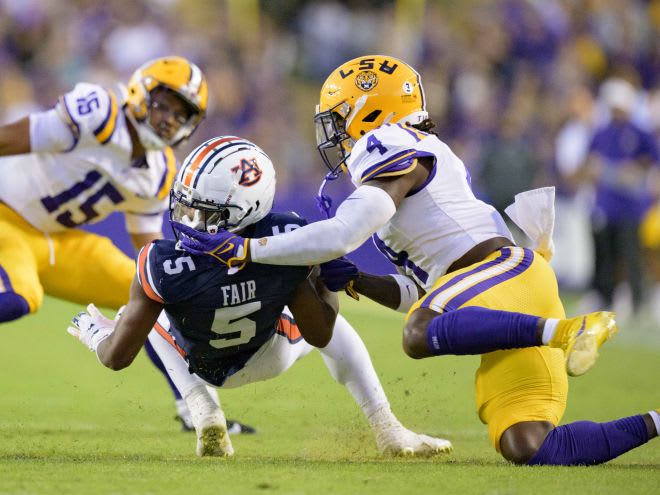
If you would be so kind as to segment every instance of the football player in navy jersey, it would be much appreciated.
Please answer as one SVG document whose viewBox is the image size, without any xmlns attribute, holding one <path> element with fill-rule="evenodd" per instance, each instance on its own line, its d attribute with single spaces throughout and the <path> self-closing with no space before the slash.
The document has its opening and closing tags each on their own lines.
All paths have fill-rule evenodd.
<svg viewBox="0 0 660 495">
<path fill-rule="evenodd" d="M 140 252 L 129 301 L 121 316 L 115 320 L 106 319 L 93 305 L 75 317 L 69 331 L 95 352 L 105 366 L 115 370 L 129 366 L 147 338 L 162 360 L 189 407 L 197 434 L 197 455 L 232 456 L 233 452 L 223 412 L 208 388 L 208 384 L 227 388 L 276 377 L 299 359 L 318 346 L 333 378 L 346 386 L 363 411 L 375 434 L 378 450 L 384 454 L 429 456 L 452 450 L 449 441 L 414 433 L 402 426 L 393 414 L 365 347 L 353 328 L 339 315 L 337 297 L 317 277 L 318 267 L 249 265 L 230 268 L 207 256 L 190 254 L 172 240 L 158 240 L 145 246 Z M 251 237 L 268 237 L 296 229 L 307 223 L 295 214 L 270 213 L 275 191 L 275 173 L 271 161 L 257 146 L 239 137 L 221 136 L 203 143 L 186 158 L 174 184 L 171 196 L 170 215 L 173 222 L 208 232 L 226 229 Z"/>
</svg>

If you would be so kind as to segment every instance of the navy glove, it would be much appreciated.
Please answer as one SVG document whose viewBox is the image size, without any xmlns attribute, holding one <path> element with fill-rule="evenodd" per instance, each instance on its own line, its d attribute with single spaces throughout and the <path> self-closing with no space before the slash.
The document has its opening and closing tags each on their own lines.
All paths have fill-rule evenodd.
<svg viewBox="0 0 660 495">
<path fill-rule="evenodd" d="M 320 276 L 327 288 L 331 291 L 336 292 L 344 289 L 348 295 L 359 301 L 359 296 L 353 287 L 353 283 L 359 276 L 359 271 L 357 266 L 345 257 L 340 257 L 320 265 Z"/>
<path fill-rule="evenodd" d="M 181 247 L 192 254 L 201 255 L 208 255 L 213 257 L 230 268 L 234 268 L 238 270 L 242 269 L 247 263 L 246 259 L 249 252 L 249 238 L 244 238 L 228 231 L 221 229 L 215 234 L 199 231 L 178 222 L 172 222 L 172 226 L 179 235 L 179 240 Z"/>
</svg>

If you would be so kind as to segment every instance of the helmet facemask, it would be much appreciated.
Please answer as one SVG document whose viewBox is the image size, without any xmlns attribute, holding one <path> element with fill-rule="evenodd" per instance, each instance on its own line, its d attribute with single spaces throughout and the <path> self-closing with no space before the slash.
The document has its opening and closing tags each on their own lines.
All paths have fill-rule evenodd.
<svg viewBox="0 0 660 495">
<path fill-rule="evenodd" d="M 317 112 L 314 118 L 316 130 L 317 148 L 325 165 L 326 165 L 333 175 L 339 174 L 345 165 L 346 160 L 349 158 L 354 142 L 346 131 L 346 118 L 350 111 L 350 107 L 347 103 L 342 102 L 323 112 L 318 112 L 319 108 L 317 105 Z"/>
</svg>

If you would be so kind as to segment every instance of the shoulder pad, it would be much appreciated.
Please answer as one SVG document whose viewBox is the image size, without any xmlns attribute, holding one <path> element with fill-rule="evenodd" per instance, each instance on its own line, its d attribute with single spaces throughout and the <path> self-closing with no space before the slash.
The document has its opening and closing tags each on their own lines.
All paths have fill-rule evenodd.
<svg viewBox="0 0 660 495">
<path fill-rule="evenodd" d="M 56 107 L 59 114 L 70 127 L 77 138 L 84 135 L 91 135 L 101 144 L 107 143 L 111 138 L 117 126 L 117 122 L 120 111 L 119 101 L 114 93 L 98 85 L 86 83 L 78 83 L 73 90 L 63 95 L 59 99 Z"/>
<path fill-rule="evenodd" d="M 428 135 L 407 125 L 395 124 L 386 124 L 366 134 L 357 141 L 352 151 L 347 164 L 353 182 L 357 185 L 364 183 L 372 179 L 406 174 L 414 169 L 416 164 L 415 158 L 419 155 L 415 145 Z"/>
</svg>

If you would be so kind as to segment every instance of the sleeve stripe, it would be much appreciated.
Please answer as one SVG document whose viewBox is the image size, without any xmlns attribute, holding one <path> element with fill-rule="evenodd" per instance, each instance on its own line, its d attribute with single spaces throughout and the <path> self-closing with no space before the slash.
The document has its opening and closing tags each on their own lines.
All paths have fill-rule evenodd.
<svg viewBox="0 0 660 495">
<path fill-rule="evenodd" d="M 173 346 L 178 353 L 185 359 L 187 356 L 183 348 L 182 348 L 176 343 L 171 335 L 163 327 L 160 323 L 156 322 L 154 328 L 158 334 L 166 340 L 169 344 Z"/>
<path fill-rule="evenodd" d="M 118 113 L 118 107 L 116 98 L 112 92 L 108 92 L 110 99 L 110 106 L 108 110 L 108 113 L 102 124 L 94 131 L 95 138 L 102 144 L 106 144 L 111 138 L 116 128 Z"/>
<path fill-rule="evenodd" d="M 146 294 L 149 298 L 157 302 L 164 304 L 164 300 L 156 290 L 155 290 L 151 275 L 150 269 L 148 261 L 149 255 L 153 247 L 153 243 L 152 243 L 142 248 L 138 256 L 138 280 Z"/>
<path fill-rule="evenodd" d="M 164 150 L 163 155 L 166 165 L 165 171 L 164 172 L 156 195 L 158 199 L 163 199 L 168 195 L 176 174 L 176 159 L 172 149 L 168 147 Z"/>
<path fill-rule="evenodd" d="M 417 160 L 413 160 L 407 167 L 403 168 L 397 168 L 396 170 L 392 170 L 387 172 L 381 173 L 377 175 L 378 178 L 383 177 L 388 177 L 393 176 L 404 175 L 412 171 L 417 165 Z"/>
<path fill-rule="evenodd" d="M 405 169 L 408 169 L 410 165 L 409 163 L 416 155 L 416 150 L 406 150 L 388 158 L 384 162 L 380 162 L 366 169 L 362 176 L 360 182 L 364 182 L 371 179 L 375 178 L 376 175 L 381 175 L 385 172 L 394 172 Z"/>
<path fill-rule="evenodd" d="M 65 123 L 70 129 L 74 138 L 74 143 L 71 149 L 75 148 L 79 139 L 80 135 L 80 128 L 73 118 L 69 110 L 64 96 L 60 96 L 58 100 L 61 112 L 60 110 L 58 113 L 61 117 L 64 117 Z"/>
</svg>

